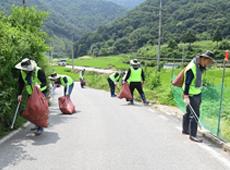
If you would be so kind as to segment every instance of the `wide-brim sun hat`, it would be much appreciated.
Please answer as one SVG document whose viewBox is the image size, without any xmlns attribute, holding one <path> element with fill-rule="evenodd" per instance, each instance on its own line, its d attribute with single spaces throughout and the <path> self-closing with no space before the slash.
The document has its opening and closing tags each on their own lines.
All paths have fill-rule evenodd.
<svg viewBox="0 0 230 170">
<path fill-rule="evenodd" d="M 216 62 L 214 58 L 215 56 L 213 52 L 208 50 L 209 51 L 207 51 L 199 56 L 204 57 L 210 59 L 210 64 L 212 64 Z"/>
<path fill-rule="evenodd" d="M 60 78 L 62 76 L 56 73 L 54 73 L 52 74 L 48 77 L 49 79 L 54 81 Z"/>
<path fill-rule="evenodd" d="M 140 62 L 136 59 L 132 59 L 134 60 L 130 60 L 130 65 L 135 66 L 141 65 L 140 64 Z"/>
<path fill-rule="evenodd" d="M 15 65 L 15 68 L 21 70 L 27 71 L 31 71 L 35 70 L 35 69 L 37 66 L 36 62 L 33 60 L 31 60 L 27 58 L 23 59 L 22 61 Z"/>
</svg>

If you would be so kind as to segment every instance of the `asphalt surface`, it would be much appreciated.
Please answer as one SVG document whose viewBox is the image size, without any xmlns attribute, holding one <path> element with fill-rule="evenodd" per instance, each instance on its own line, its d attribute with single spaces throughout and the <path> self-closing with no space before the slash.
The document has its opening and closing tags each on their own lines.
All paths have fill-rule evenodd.
<svg viewBox="0 0 230 170">
<path fill-rule="evenodd" d="M 57 89 L 53 100 L 53 104 L 50 108 L 50 125 L 41 136 L 36 136 L 30 131 L 31 125 L 23 129 L 11 138 L 0 145 L 0 169 L 7 170 L 226 170 L 230 169 L 229 155 L 206 141 L 202 144 L 198 144 L 190 141 L 186 135 L 182 135 L 180 127 L 181 123 L 179 120 L 171 116 L 167 116 L 141 104 L 137 104 L 133 106 L 127 105 L 126 101 L 115 98 L 111 98 L 108 92 L 86 88 L 87 89 L 80 89 L 80 84 L 76 84 L 71 97 L 77 108 L 77 113 L 70 115 L 62 115 L 58 108 L 57 102 L 57 98 L 62 95 L 62 88 Z"/>
</svg>

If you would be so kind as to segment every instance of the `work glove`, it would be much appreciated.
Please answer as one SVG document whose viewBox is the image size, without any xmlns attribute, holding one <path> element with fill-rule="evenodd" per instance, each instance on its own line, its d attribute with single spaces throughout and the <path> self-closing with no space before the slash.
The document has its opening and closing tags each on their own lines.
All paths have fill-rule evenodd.
<svg viewBox="0 0 230 170">
<path fill-rule="evenodd" d="M 22 95 L 18 95 L 18 102 L 21 103 L 22 99 Z"/>
<path fill-rule="evenodd" d="M 142 83 L 142 88 L 144 85 L 144 81 L 142 81 L 141 85 Z"/>
<path fill-rule="evenodd" d="M 184 103 L 187 105 L 191 104 L 190 103 L 190 100 L 188 95 L 184 95 L 183 98 Z"/>
<path fill-rule="evenodd" d="M 126 83 L 127 83 L 127 82 L 123 80 L 122 83 L 122 85 Z"/>
</svg>

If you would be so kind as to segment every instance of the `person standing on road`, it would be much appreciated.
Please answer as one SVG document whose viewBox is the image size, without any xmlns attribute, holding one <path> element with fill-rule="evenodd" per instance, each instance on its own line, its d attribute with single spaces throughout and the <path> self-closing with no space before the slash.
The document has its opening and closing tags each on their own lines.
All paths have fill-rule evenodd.
<svg viewBox="0 0 230 170">
<path fill-rule="evenodd" d="M 107 79 L 110 89 L 111 97 L 116 97 L 115 90 L 115 88 L 121 77 L 121 73 L 119 72 L 115 72 L 110 75 L 109 76 Z"/>
<path fill-rule="evenodd" d="M 53 80 L 55 85 L 56 84 L 58 86 L 62 85 L 64 88 L 64 96 L 70 96 L 72 92 L 74 86 L 74 82 L 72 78 L 66 75 L 58 75 L 57 73 L 53 73 L 49 78 L 52 82 Z"/>
<path fill-rule="evenodd" d="M 124 80 L 124 82 L 129 82 L 130 88 L 130 90 L 133 97 L 134 90 L 135 90 L 136 88 L 139 93 L 144 104 L 147 105 L 148 105 L 149 102 L 147 101 L 143 90 L 143 86 L 145 79 L 144 71 L 142 70 L 140 62 L 136 59 L 134 59 L 130 61 L 130 63 L 131 67 L 128 70 L 126 76 Z M 130 104 L 134 105 L 134 101 L 132 100 L 130 100 Z"/>
<path fill-rule="evenodd" d="M 29 96 L 31 95 L 33 91 L 33 87 L 36 85 L 40 87 L 41 92 L 42 92 L 46 97 L 48 92 L 47 85 L 46 76 L 44 71 L 39 67 L 37 65 L 35 61 L 27 58 L 25 58 L 19 63 L 15 66 L 15 68 L 20 70 L 20 72 L 18 82 L 18 102 L 21 102 L 22 100 L 22 93 L 24 88 L 25 88 L 27 93 Z M 35 130 L 35 134 L 37 135 L 41 135 L 43 131 L 43 128 L 37 126 L 33 128 L 30 130 Z"/>
<path fill-rule="evenodd" d="M 85 69 L 84 69 L 82 70 L 81 70 L 79 75 L 81 88 L 84 88 L 85 84 L 84 76 L 85 72 Z"/>
<path fill-rule="evenodd" d="M 183 128 L 182 133 L 190 135 L 190 139 L 193 141 L 198 142 L 202 142 L 202 139 L 198 138 L 197 135 L 197 127 L 199 119 L 200 114 L 200 110 L 202 87 L 202 75 L 208 66 L 214 63 L 214 53 L 210 51 L 206 51 L 206 52 L 200 55 L 198 55 L 189 63 L 185 69 L 184 74 L 185 80 L 183 86 L 183 94 L 184 101 L 187 105 L 186 108 L 186 112 L 183 116 Z"/>
</svg>

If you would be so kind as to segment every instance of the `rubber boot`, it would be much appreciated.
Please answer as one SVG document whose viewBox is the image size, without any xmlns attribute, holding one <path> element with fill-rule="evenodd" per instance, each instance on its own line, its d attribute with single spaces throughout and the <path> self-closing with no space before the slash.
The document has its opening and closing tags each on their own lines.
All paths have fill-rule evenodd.
<svg viewBox="0 0 230 170">
<path fill-rule="evenodd" d="M 141 98 L 144 104 L 144 105 L 148 105 L 149 103 L 146 99 L 144 94 L 145 93 L 141 94 Z"/>
<path fill-rule="evenodd" d="M 129 102 L 130 105 L 134 105 L 134 101 L 133 100 L 129 100 L 130 104 Z"/>
<path fill-rule="evenodd" d="M 34 132 L 36 136 L 38 136 L 42 134 L 43 132 L 43 128 L 42 127 L 38 127 L 36 131 Z"/>
</svg>

